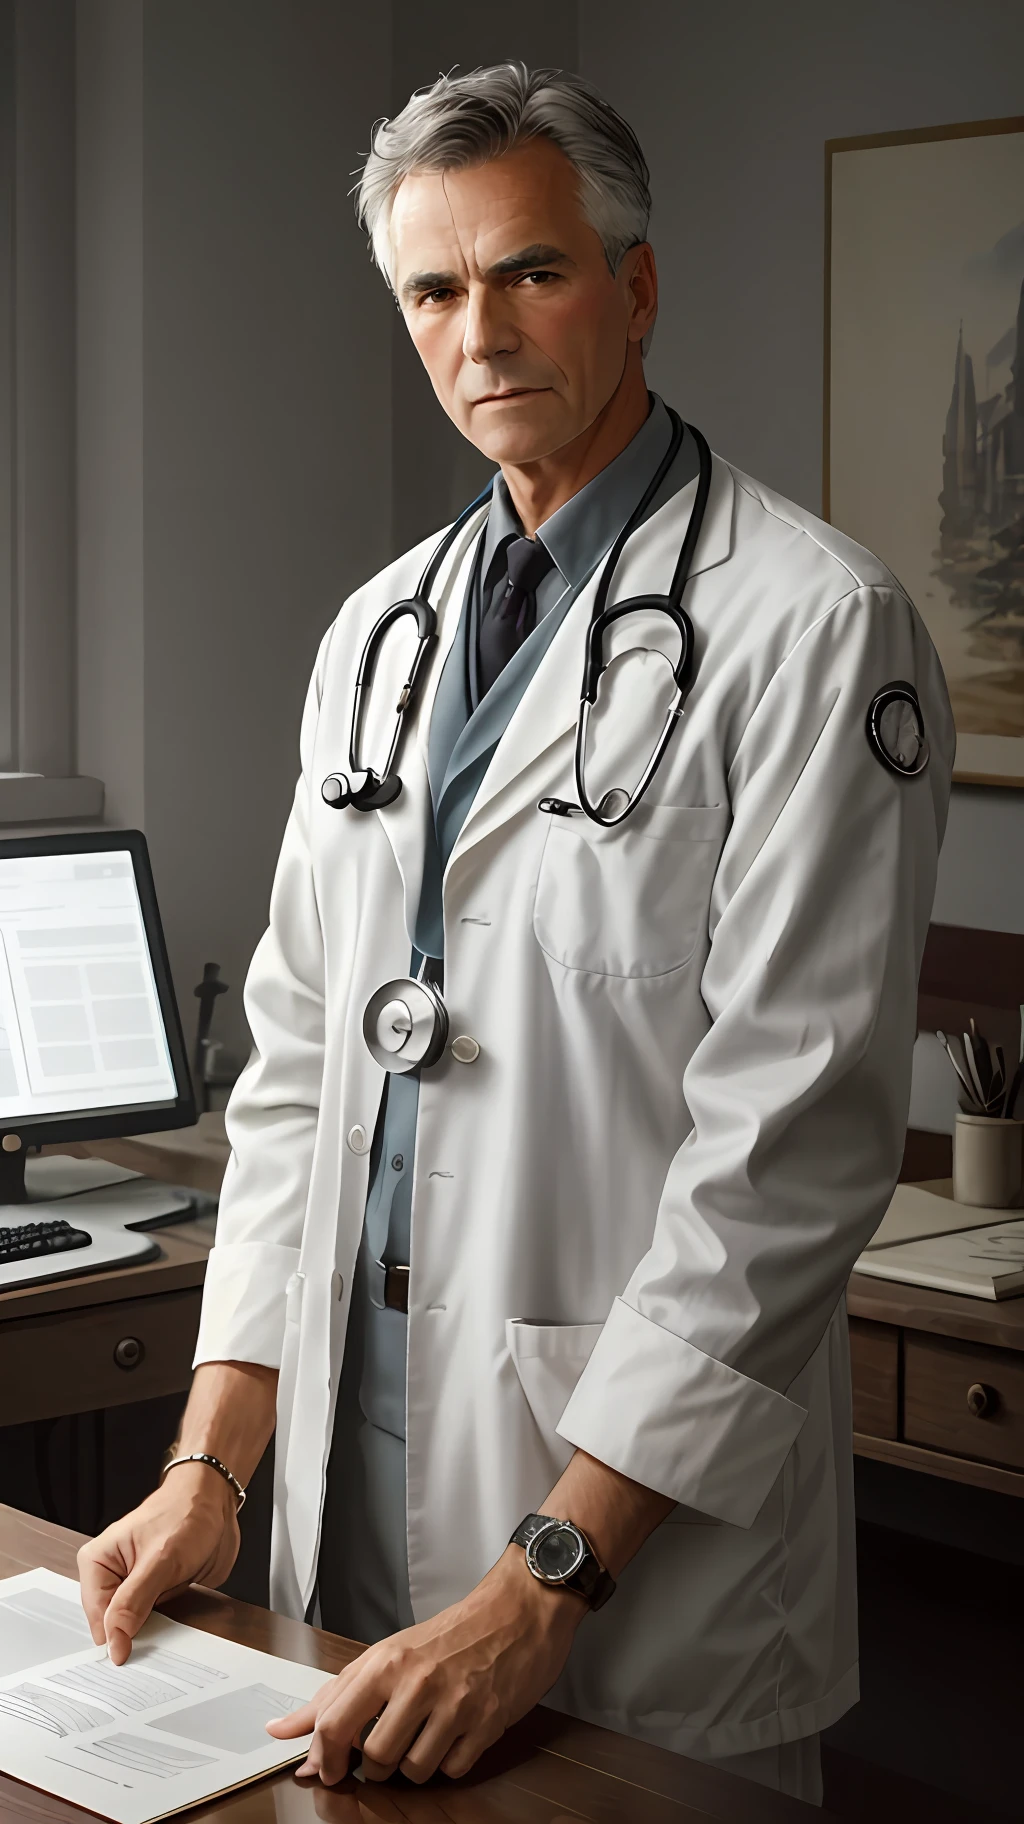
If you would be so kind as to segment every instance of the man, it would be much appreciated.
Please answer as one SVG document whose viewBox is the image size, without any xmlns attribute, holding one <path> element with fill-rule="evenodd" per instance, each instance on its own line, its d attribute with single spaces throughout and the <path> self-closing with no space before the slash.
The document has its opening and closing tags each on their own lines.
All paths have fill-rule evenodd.
<svg viewBox="0 0 1024 1824">
<path fill-rule="evenodd" d="M 301 775 L 245 1003 L 256 1047 L 227 1113 L 233 1150 L 207 1282 L 194 1385 L 172 1467 L 158 1492 L 81 1552 L 84 1603 L 96 1636 L 120 1662 L 154 1601 L 191 1579 L 218 1583 L 237 1550 L 236 1499 L 277 1424 L 273 1603 L 375 1644 L 274 1734 L 315 1734 L 302 1772 L 336 1781 L 360 1739 L 368 1777 L 457 1775 L 537 1700 L 819 1800 L 818 1732 L 857 1698 L 845 1280 L 896 1182 L 908 1103 L 916 986 L 947 805 L 953 736 L 940 666 L 909 600 L 876 558 L 716 459 L 683 603 L 694 628 L 695 666 L 683 713 L 646 797 L 617 824 L 669 710 L 680 636 L 655 605 L 613 623 L 585 750 L 586 789 L 606 823 L 581 814 L 573 740 L 586 638 L 606 554 L 656 483 L 616 567 L 608 600 L 666 595 L 698 494 L 699 445 L 646 390 L 642 355 L 658 309 L 645 164 L 631 129 L 578 78 L 507 65 L 439 81 L 378 132 L 361 183 L 361 215 L 443 408 L 501 474 L 443 558 L 431 590 L 440 636 L 397 757 L 402 786 L 369 811 L 337 807 L 360 654 L 384 610 L 414 593 L 437 539 L 428 540 L 352 596 L 323 642 L 303 718 Z M 431 1068 L 385 1073 L 380 1059 L 406 1032 L 362 1017 L 377 990 L 423 967 L 448 1006 L 451 1041 Z M 380 773 L 415 635 L 408 617 L 388 634 L 374 680 L 361 751 Z"/>
</svg>

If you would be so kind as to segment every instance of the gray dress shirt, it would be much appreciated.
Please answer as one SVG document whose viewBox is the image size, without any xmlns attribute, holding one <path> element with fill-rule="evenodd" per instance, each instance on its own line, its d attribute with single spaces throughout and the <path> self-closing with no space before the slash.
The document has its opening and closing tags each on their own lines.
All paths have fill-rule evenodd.
<svg viewBox="0 0 1024 1824">
<path fill-rule="evenodd" d="M 388 1077 L 370 1155 L 370 1183 L 330 1456 L 318 1573 L 319 1612 L 324 1626 L 367 1643 L 412 1624 L 405 1543 L 405 1384 L 407 1317 L 371 1303 L 372 1263 L 408 1264 L 419 1083 L 418 1073 Z M 569 608 L 635 509 L 670 444 L 671 426 L 665 406 L 655 397 L 647 421 L 624 451 L 537 530 L 555 563 L 537 588 L 537 625 L 485 695 L 478 697 L 476 639 L 480 618 L 494 593 L 505 588 L 504 546 L 523 531 L 500 474 L 456 633 L 435 696 L 428 739 L 428 770 L 434 814 L 413 941 L 413 972 L 424 955 L 443 960 L 442 877 L 454 844 L 499 741 Z M 645 519 L 691 480 L 697 471 L 696 447 L 687 435 Z"/>
</svg>

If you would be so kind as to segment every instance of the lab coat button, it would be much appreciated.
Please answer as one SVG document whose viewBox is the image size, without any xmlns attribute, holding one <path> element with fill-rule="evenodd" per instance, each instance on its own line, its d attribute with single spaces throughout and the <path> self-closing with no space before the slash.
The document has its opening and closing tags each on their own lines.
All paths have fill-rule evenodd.
<svg viewBox="0 0 1024 1824">
<path fill-rule="evenodd" d="M 480 1045 L 475 1039 L 468 1035 L 459 1035 L 453 1041 L 451 1047 L 452 1056 L 461 1063 L 468 1064 L 475 1062 L 480 1054 Z"/>
<path fill-rule="evenodd" d="M 339 1302 L 342 1298 L 344 1290 L 344 1280 L 342 1275 L 337 1270 L 333 1273 L 331 1284 L 332 1296 L 335 1301 Z"/>
<path fill-rule="evenodd" d="M 350 1149 L 358 1155 L 365 1154 L 369 1147 L 369 1140 L 366 1129 L 360 1124 L 355 1124 L 348 1130 L 347 1142 Z"/>
</svg>

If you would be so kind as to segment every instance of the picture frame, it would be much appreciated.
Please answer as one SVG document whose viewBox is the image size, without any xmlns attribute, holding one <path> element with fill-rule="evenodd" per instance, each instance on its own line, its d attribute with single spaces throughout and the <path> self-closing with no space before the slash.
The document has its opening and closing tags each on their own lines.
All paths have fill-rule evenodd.
<svg viewBox="0 0 1024 1824">
<path fill-rule="evenodd" d="M 957 729 L 956 782 L 1024 789 L 1024 116 L 829 140 L 825 146 L 825 255 L 823 517 L 883 559 L 915 602 L 943 662 Z"/>
</svg>

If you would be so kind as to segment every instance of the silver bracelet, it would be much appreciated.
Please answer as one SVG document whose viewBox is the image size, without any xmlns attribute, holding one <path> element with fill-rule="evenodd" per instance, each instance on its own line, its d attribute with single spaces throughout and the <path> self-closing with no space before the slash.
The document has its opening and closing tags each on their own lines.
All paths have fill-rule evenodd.
<svg viewBox="0 0 1024 1824">
<path fill-rule="evenodd" d="M 171 1458 L 163 1467 L 160 1478 L 161 1484 L 170 1469 L 176 1466 L 192 1462 L 199 1462 L 213 1467 L 228 1483 L 236 1495 L 237 1500 L 236 1513 L 240 1512 L 246 1500 L 246 1491 L 228 1467 L 216 1456 L 206 1453 L 192 1453 Z"/>
</svg>

